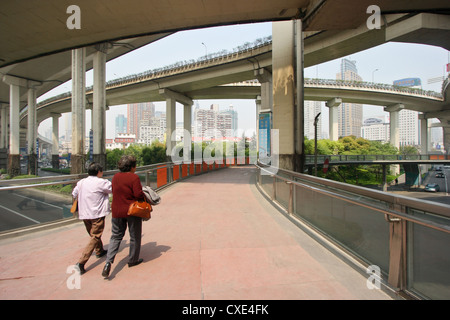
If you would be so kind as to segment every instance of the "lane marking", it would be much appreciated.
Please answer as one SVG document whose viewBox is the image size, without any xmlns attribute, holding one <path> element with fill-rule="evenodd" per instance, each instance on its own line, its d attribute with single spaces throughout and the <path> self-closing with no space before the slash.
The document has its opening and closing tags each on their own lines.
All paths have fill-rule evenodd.
<svg viewBox="0 0 450 320">
<path fill-rule="evenodd" d="M 21 214 L 13 210 L 8 208 L 1 205 L 0 204 L 0 208 L 2 208 L 15 214 L 31 221 L 35 223 L 39 224 L 40 222 L 27 216 Z"/>
</svg>

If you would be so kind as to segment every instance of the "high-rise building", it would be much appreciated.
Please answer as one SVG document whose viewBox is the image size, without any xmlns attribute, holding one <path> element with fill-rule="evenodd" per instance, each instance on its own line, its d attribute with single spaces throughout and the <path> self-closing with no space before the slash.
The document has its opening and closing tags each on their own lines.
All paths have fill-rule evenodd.
<svg viewBox="0 0 450 320">
<path fill-rule="evenodd" d="M 214 104 L 208 109 L 201 109 L 198 105 L 194 111 L 194 131 L 193 133 L 194 137 L 202 137 L 206 139 L 209 139 L 216 135 L 216 132 L 224 137 L 233 137 L 238 128 L 238 115 L 231 105 L 227 110 L 219 111 L 219 105 Z"/>
<path fill-rule="evenodd" d="M 340 137 L 352 135 L 357 137 L 361 137 L 361 132 L 363 112 L 363 108 L 362 104 L 348 103 L 342 103 L 338 108 L 338 134 Z M 362 78 L 358 75 L 356 65 L 356 61 L 351 60 L 347 59 L 342 59 L 341 62 L 340 73 L 337 74 L 337 80 L 354 81 L 362 81 Z"/>
<path fill-rule="evenodd" d="M 127 118 L 122 114 L 120 114 L 116 117 L 115 122 L 115 136 L 117 136 L 120 134 L 127 133 Z"/>
<path fill-rule="evenodd" d="M 399 140 L 400 146 L 405 146 L 410 145 L 414 146 L 420 144 L 419 139 L 419 127 L 418 112 L 413 110 L 404 109 L 399 112 Z M 421 82 L 420 78 L 407 78 L 393 81 L 393 85 L 396 86 L 415 88 L 421 89 Z"/>
<path fill-rule="evenodd" d="M 385 117 L 373 117 L 365 120 L 361 130 L 361 137 L 368 140 L 379 141 L 384 143 L 389 142 L 390 138 L 389 120 Z"/>
<path fill-rule="evenodd" d="M 127 109 L 127 133 L 133 134 L 137 137 L 140 137 L 140 126 L 144 124 L 140 120 L 145 120 L 149 121 L 155 114 L 155 106 L 151 101 L 146 103 L 128 104 Z"/>
<path fill-rule="evenodd" d="M 321 112 L 321 101 L 304 101 L 304 135 L 309 139 L 314 139 L 315 135 L 314 121 L 317 114 Z M 318 139 L 322 139 L 322 118 L 320 115 L 317 125 L 317 129 Z"/>
</svg>

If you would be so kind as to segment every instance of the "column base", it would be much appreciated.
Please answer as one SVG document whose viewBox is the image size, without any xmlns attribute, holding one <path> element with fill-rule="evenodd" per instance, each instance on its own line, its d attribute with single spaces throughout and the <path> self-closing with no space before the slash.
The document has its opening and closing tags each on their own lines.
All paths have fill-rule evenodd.
<svg viewBox="0 0 450 320">
<path fill-rule="evenodd" d="M 37 161 L 38 161 L 37 156 L 36 154 L 28 154 L 28 174 L 31 175 L 36 175 L 38 174 Z"/>
<path fill-rule="evenodd" d="M 71 157 L 71 174 L 79 174 L 84 173 L 87 171 L 85 169 L 86 155 L 82 154 L 80 155 L 72 154 Z"/>
<path fill-rule="evenodd" d="M 106 164 L 106 154 L 93 154 L 93 162 L 99 163 L 102 166 L 103 170 L 103 171 L 107 171 Z"/>
<path fill-rule="evenodd" d="M 279 160 L 279 168 L 287 170 L 294 171 L 300 173 L 304 173 L 304 159 L 303 155 L 295 154 L 280 154 L 279 156 L 278 154 Z"/>
<path fill-rule="evenodd" d="M 21 174 L 20 159 L 20 155 L 10 154 L 8 157 L 8 173 L 11 178 L 17 176 Z"/>
<path fill-rule="evenodd" d="M 52 155 L 52 168 L 55 169 L 59 169 L 59 155 Z"/>
</svg>

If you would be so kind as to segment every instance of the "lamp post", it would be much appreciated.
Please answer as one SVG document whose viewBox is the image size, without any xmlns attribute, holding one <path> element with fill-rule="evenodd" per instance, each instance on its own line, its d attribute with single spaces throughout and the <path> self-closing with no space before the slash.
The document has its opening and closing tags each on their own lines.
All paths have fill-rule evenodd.
<svg viewBox="0 0 450 320">
<path fill-rule="evenodd" d="M 374 83 L 374 73 L 377 71 L 379 71 L 379 69 L 375 69 L 372 73 L 372 83 Z"/>
<path fill-rule="evenodd" d="M 321 113 L 319 112 L 316 116 L 314 120 L 314 138 L 315 142 L 314 159 L 314 175 L 317 176 L 317 152 L 318 154 L 317 145 L 317 125 L 319 117 Z"/>
<path fill-rule="evenodd" d="M 202 41 L 202 44 L 205 48 L 205 57 L 207 60 L 207 47 Z"/>
</svg>

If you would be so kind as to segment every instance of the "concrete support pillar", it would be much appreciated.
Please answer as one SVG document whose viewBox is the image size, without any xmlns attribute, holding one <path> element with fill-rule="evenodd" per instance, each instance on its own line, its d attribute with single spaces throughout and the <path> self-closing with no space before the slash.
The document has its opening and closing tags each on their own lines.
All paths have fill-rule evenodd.
<svg viewBox="0 0 450 320">
<path fill-rule="evenodd" d="M 8 114 L 7 105 L 5 104 L 0 103 L 0 149 L 6 149 L 8 146 L 7 140 L 8 136 L 8 118 L 7 120 Z"/>
<path fill-rule="evenodd" d="M 385 111 L 390 113 L 390 142 L 394 147 L 399 148 L 400 148 L 399 127 L 399 113 L 403 108 L 404 110 L 404 105 L 402 104 L 395 104 L 384 109 Z"/>
<path fill-rule="evenodd" d="M 92 118 L 93 126 L 92 124 L 93 134 L 93 161 L 99 163 L 104 168 L 106 168 L 106 147 L 105 143 L 106 135 L 106 55 L 107 49 L 106 45 L 100 45 L 96 47 L 98 51 L 94 53 L 93 64 L 94 81 L 93 88 L 93 101 Z"/>
<path fill-rule="evenodd" d="M 384 110 L 390 113 L 390 143 L 399 150 L 400 147 L 399 122 L 399 112 L 404 108 L 404 104 L 396 104 L 385 108 Z M 393 169 L 393 173 L 394 175 L 399 174 L 400 170 L 400 169 L 399 165 L 394 165 L 390 167 Z"/>
<path fill-rule="evenodd" d="M 28 107 L 27 118 L 28 122 L 27 135 L 27 142 L 28 164 L 28 174 L 33 175 L 37 175 L 37 163 L 38 159 L 37 154 L 37 142 L 36 144 L 37 136 L 36 108 L 36 88 L 32 87 L 28 89 Z"/>
<path fill-rule="evenodd" d="M 167 97 L 166 100 L 166 154 L 169 158 L 171 155 L 172 150 L 175 145 L 174 141 L 172 141 L 172 134 L 175 134 L 176 128 L 176 99 Z"/>
<path fill-rule="evenodd" d="M 72 144 L 71 167 L 71 174 L 77 174 L 85 172 L 85 152 L 84 148 L 85 132 L 85 111 L 86 107 L 85 98 L 85 58 L 86 52 L 85 48 L 72 49 Z"/>
<path fill-rule="evenodd" d="M 12 177 L 19 175 L 21 173 L 20 164 L 20 135 L 19 120 L 20 98 L 20 87 L 14 84 L 10 84 L 10 138 L 9 145 L 8 168 L 8 174 Z"/>
<path fill-rule="evenodd" d="M 448 120 L 440 119 L 441 123 L 443 123 L 444 124 L 443 129 L 443 140 L 445 152 L 448 161 L 449 159 L 450 161 L 450 120 Z"/>
<path fill-rule="evenodd" d="M 183 144 L 184 142 L 183 150 L 183 154 L 184 162 L 186 163 L 190 163 L 191 159 L 192 137 L 192 105 L 190 104 L 185 104 L 184 106 L 183 121 L 184 127 Z"/>
<path fill-rule="evenodd" d="M 177 101 L 185 105 L 192 106 L 193 102 L 190 98 L 172 90 L 168 89 L 160 89 L 158 93 L 166 99 L 166 156 L 171 157 L 173 146 L 174 148 L 176 142 L 172 141 L 172 134 L 175 141 L 176 131 L 176 103 Z"/>
<path fill-rule="evenodd" d="M 58 113 L 53 113 L 51 114 L 52 118 L 52 167 L 55 169 L 59 169 L 59 119 L 62 115 Z"/>
<path fill-rule="evenodd" d="M 342 103 L 342 99 L 338 98 L 334 98 L 326 102 L 326 106 L 329 108 L 329 139 L 332 141 L 337 141 L 339 137 L 338 124 L 338 108 L 341 104 Z"/>
<path fill-rule="evenodd" d="M 420 132 L 421 150 L 421 154 L 423 155 L 427 155 L 428 153 L 428 119 L 427 119 L 425 114 L 419 114 L 418 116 L 420 124 Z"/>
<path fill-rule="evenodd" d="M 272 74 L 267 69 L 261 68 L 253 71 L 256 78 L 261 84 L 260 109 L 266 112 L 272 111 L 273 101 L 273 93 L 272 78 Z"/>
<path fill-rule="evenodd" d="M 302 172 L 303 170 L 303 138 L 304 134 L 303 127 L 303 44 L 302 28 L 300 20 L 292 21 L 274 22 L 272 25 L 273 50 L 272 54 L 273 70 L 273 129 L 279 130 L 279 166 L 285 169 Z"/>
</svg>

